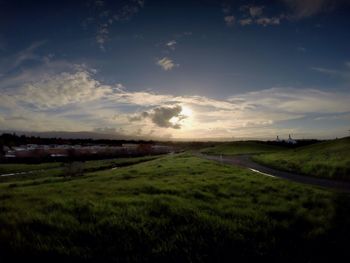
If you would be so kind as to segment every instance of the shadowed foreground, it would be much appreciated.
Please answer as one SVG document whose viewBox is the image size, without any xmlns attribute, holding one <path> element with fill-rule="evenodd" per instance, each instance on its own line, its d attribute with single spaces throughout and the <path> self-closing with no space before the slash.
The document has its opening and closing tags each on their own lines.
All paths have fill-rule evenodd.
<svg viewBox="0 0 350 263">
<path fill-rule="evenodd" d="M 118 169 L 94 172 L 77 178 L 52 177 L 29 179 L 13 182 L 0 183 L 0 256 L 1 262 L 18 259 L 42 261 L 79 261 L 148 262 L 153 261 L 180 262 L 229 262 L 245 259 L 266 259 L 272 261 L 281 261 L 316 262 L 347 255 L 350 232 L 350 220 L 347 214 L 350 208 L 349 195 L 319 189 L 295 183 L 262 176 L 244 169 L 223 165 L 189 155 L 181 154 L 162 158 Z"/>
</svg>

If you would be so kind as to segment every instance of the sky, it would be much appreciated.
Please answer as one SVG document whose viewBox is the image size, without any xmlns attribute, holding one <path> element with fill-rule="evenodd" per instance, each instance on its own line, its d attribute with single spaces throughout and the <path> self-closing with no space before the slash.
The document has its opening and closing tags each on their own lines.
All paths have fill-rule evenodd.
<svg viewBox="0 0 350 263">
<path fill-rule="evenodd" d="M 0 130 L 15 131 L 87 131 L 147 138 L 172 139 L 274 139 L 278 134 L 282 139 L 290 134 L 295 138 L 336 138 L 350 135 L 350 0 L 273 0 L 269 1 L 189 0 L 138 0 L 36 1 L 0 0 Z"/>
</svg>

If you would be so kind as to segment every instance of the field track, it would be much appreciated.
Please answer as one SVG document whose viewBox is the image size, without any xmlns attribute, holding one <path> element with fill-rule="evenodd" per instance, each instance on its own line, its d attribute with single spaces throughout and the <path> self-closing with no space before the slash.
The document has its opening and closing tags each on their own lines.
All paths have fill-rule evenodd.
<svg viewBox="0 0 350 263">
<path fill-rule="evenodd" d="M 305 184 L 308 184 L 336 190 L 350 193 L 350 183 L 348 182 L 331 180 L 327 179 L 313 177 L 302 175 L 295 173 L 287 172 L 274 169 L 257 163 L 252 160 L 250 155 L 221 156 L 215 155 L 196 154 L 199 157 L 214 161 L 220 162 L 224 164 L 228 164 L 242 167 L 250 169 L 250 170 L 261 174 L 267 176 L 286 179 L 289 180 Z"/>
</svg>

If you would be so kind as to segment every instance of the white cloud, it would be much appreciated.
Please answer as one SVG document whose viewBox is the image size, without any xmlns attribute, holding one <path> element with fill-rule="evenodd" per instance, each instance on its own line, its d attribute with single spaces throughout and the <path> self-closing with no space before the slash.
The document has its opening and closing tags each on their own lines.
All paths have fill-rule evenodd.
<svg viewBox="0 0 350 263">
<path fill-rule="evenodd" d="M 350 111 L 350 94 L 330 92 L 313 89 L 275 88 L 235 95 L 227 99 L 218 99 L 201 96 L 177 96 L 170 94 L 161 94 L 148 91 L 130 91 L 121 84 L 111 85 L 106 85 L 95 79 L 94 70 L 90 70 L 84 65 L 68 67 L 64 72 L 54 72 L 42 75 L 39 69 L 34 75 L 28 74 L 29 82 L 23 76 L 16 87 L 12 84 L 11 89 L 2 89 L 0 96 L 0 110 L 2 129 L 57 130 L 66 130 L 70 131 L 93 130 L 99 127 L 107 127 L 118 130 L 122 129 L 130 135 L 135 134 L 148 134 L 156 129 L 157 136 L 166 136 L 170 134 L 177 138 L 191 138 L 236 137 L 251 137 L 274 136 L 283 132 L 303 132 L 292 126 L 288 126 L 288 121 L 315 116 L 320 120 L 330 115 L 339 115 Z M 181 113 L 183 108 L 190 108 L 193 113 L 189 116 L 185 116 Z M 274 126 L 282 121 L 287 127 L 283 128 Z M 343 117 L 337 121 L 346 121 Z M 319 130 L 314 130 L 316 135 Z"/>
<path fill-rule="evenodd" d="M 235 17 L 232 15 L 228 15 L 230 16 L 226 16 L 225 15 L 224 20 L 227 26 L 231 26 L 230 27 L 234 25 L 235 23 Z"/>
<path fill-rule="evenodd" d="M 101 50 L 105 51 L 105 43 L 108 41 L 109 37 L 109 33 L 108 24 L 104 24 L 100 26 L 97 32 L 96 38 L 96 42 L 97 42 Z"/>
<path fill-rule="evenodd" d="M 175 50 L 177 43 L 175 40 L 172 40 L 168 42 L 167 41 L 166 46 L 172 50 Z"/>
<path fill-rule="evenodd" d="M 264 11 L 263 13 L 265 7 L 263 6 L 249 5 L 244 5 L 239 8 L 242 14 L 241 17 L 238 21 L 238 23 L 242 26 L 252 25 L 254 24 L 263 26 L 278 25 L 280 24 L 281 20 L 282 19 L 286 17 L 282 14 L 275 16 L 273 16 L 263 15 Z"/>
<path fill-rule="evenodd" d="M 105 46 L 109 39 L 110 27 L 116 22 L 123 22 L 128 21 L 140 11 L 144 6 L 144 0 L 130 0 L 124 1 L 118 5 L 117 10 L 114 6 L 110 6 L 109 2 L 101 0 L 97 0 L 92 7 L 93 15 L 88 17 L 82 22 L 82 26 L 86 29 L 91 26 L 97 28 L 95 38 L 98 45 L 101 50 L 105 52 Z"/>
<path fill-rule="evenodd" d="M 276 17 L 270 17 L 272 18 L 265 17 L 261 17 L 256 20 L 256 24 L 264 26 L 273 25 L 279 25 L 280 23 L 280 18 Z"/>
<path fill-rule="evenodd" d="M 252 18 L 253 17 L 258 17 L 262 15 L 264 7 L 262 6 L 252 6 L 250 7 L 249 8 L 249 12 Z"/>
<path fill-rule="evenodd" d="M 292 13 L 289 18 L 296 19 L 300 19 L 309 17 L 320 13 L 326 11 L 328 11 L 334 8 L 340 1 L 330 0 L 282 0 L 287 6 L 291 11 Z"/>
<path fill-rule="evenodd" d="M 311 69 L 318 72 L 334 77 L 335 77 L 346 80 L 346 81 L 350 81 L 350 64 L 349 62 L 345 62 L 343 68 L 341 69 L 332 69 L 320 67 L 312 67 Z"/>
<path fill-rule="evenodd" d="M 157 61 L 157 65 L 161 66 L 163 69 L 163 70 L 167 71 L 171 70 L 175 67 L 178 67 L 178 64 L 175 64 L 172 59 L 171 59 L 167 57 L 164 57 L 162 58 Z"/>
<path fill-rule="evenodd" d="M 113 91 L 110 86 L 104 86 L 90 76 L 89 72 L 85 71 L 79 71 L 73 74 L 71 73 L 62 73 L 56 76 L 46 78 L 36 82 L 24 85 L 15 96 L 20 101 L 24 103 L 29 103 L 34 107 L 42 109 L 60 107 L 68 104 L 75 103 L 84 102 L 92 100 L 101 99 L 106 96 L 110 95 Z"/>
<path fill-rule="evenodd" d="M 243 103 L 251 103 L 257 107 L 261 107 L 267 110 L 294 114 L 296 115 L 312 113 L 326 113 L 345 112 L 350 111 L 350 104 L 347 102 L 350 101 L 350 94 L 326 92 L 314 89 L 304 89 L 282 88 L 272 88 L 270 89 L 247 93 L 240 96 L 236 96 L 230 99 L 231 100 L 239 98 L 246 102 Z"/>
<path fill-rule="evenodd" d="M 33 42 L 30 46 L 6 58 L 4 58 L 0 59 L 0 73 L 1 71 L 5 72 L 9 72 L 17 68 L 27 61 L 33 60 L 41 62 L 45 59 L 41 56 L 36 53 L 37 50 L 47 42 L 45 41 L 36 41 L 38 42 Z"/>
<path fill-rule="evenodd" d="M 328 12 L 332 11 L 345 5 L 349 5 L 350 1 L 346 0 L 278 0 L 283 3 L 286 8 L 278 13 L 271 14 L 271 10 L 276 9 L 263 6 L 255 5 L 251 3 L 240 6 L 238 10 L 240 13 L 236 17 L 238 22 L 241 26 L 254 25 L 268 26 L 273 25 L 277 25 L 281 24 L 283 20 L 297 21 L 303 19 L 317 15 L 321 13 Z M 230 5 L 223 5 L 222 11 L 226 17 L 233 17 Z M 233 25 L 234 21 L 230 24 Z"/>
<path fill-rule="evenodd" d="M 241 19 L 239 20 L 239 24 L 242 26 L 251 25 L 253 23 L 253 19 L 251 18 L 247 18 L 245 19 Z"/>
<path fill-rule="evenodd" d="M 315 71 L 317 71 L 321 73 L 324 73 L 330 75 L 337 75 L 341 74 L 341 71 L 337 70 L 324 68 L 320 67 L 312 67 L 311 69 Z"/>
<path fill-rule="evenodd" d="M 34 53 L 35 51 L 36 50 L 46 42 L 44 41 L 39 41 L 41 42 L 36 42 L 32 43 L 29 47 L 23 50 L 16 54 L 15 58 L 13 62 L 13 68 L 15 68 L 21 64 L 25 61 L 30 60 L 40 60 L 40 57 Z"/>
</svg>

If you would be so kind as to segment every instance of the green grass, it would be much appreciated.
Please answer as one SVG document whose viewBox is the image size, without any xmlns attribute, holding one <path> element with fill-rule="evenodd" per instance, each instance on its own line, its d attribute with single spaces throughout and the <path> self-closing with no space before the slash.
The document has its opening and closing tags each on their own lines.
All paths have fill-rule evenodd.
<svg viewBox="0 0 350 263">
<path fill-rule="evenodd" d="M 290 150 L 274 153 L 262 154 L 253 158 L 255 160 L 263 164 L 287 171 L 291 171 L 313 176 L 333 179 L 350 180 L 350 137 L 339 139 L 320 143 Z"/>
<path fill-rule="evenodd" d="M 3 173 L 8 173 L 27 172 L 32 171 L 28 174 L 21 174 L 17 175 L 0 177 L 0 182 L 15 181 L 28 180 L 28 179 L 63 176 L 65 171 L 64 163 L 58 162 L 56 163 L 28 164 L 0 164 L 0 170 L 7 171 Z M 85 173 L 94 171 L 110 169 L 114 167 L 122 167 L 143 162 L 159 158 L 159 156 L 143 156 L 145 157 L 125 158 L 120 158 L 100 160 L 94 160 L 83 162 L 81 162 L 82 168 Z"/>
<path fill-rule="evenodd" d="M 277 152 L 283 150 L 287 149 L 286 148 L 278 146 L 272 145 L 267 144 L 267 143 L 255 141 L 238 141 L 240 142 L 221 143 L 212 147 L 206 148 L 200 151 L 203 153 L 211 155 L 230 155 L 249 154 L 253 154 L 269 152 Z"/>
<path fill-rule="evenodd" d="M 24 172 L 38 170 L 48 169 L 60 167 L 63 164 L 61 163 L 57 162 L 55 163 L 51 163 L 31 164 L 0 164 L 0 175 L 3 174 L 16 173 L 20 172 Z"/>
<path fill-rule="evenodd" d="M 84 163 L 84 168 L 87 172 L 99 170 L 109 169 L 113 167 L 121 167 L 148 161 L 159 158 L 159 156 L 144 156 L 144 157 L 124 158 L 107 159 L 103 160 L 98 160 L 88 161 Z"/>
<path fill-rule="evenodd" d="M 350 208 L 349 196 L 282 180 L 259 175 L 244 169 L 219 164 L 185 154 L 180 154 L 149 161 L 118 169 L 94 172 L 78 178 L 50 177 L 12 182 L 0 183 L 0 258 L 7 256 L 13 259 L 60 261 L 123 262 L 228 262 L 261 258 L 273 261 L 315 262 L 330 259 L 347 254 L 350 231 L 350 219 L 347 214 Z"/>
</svg>

